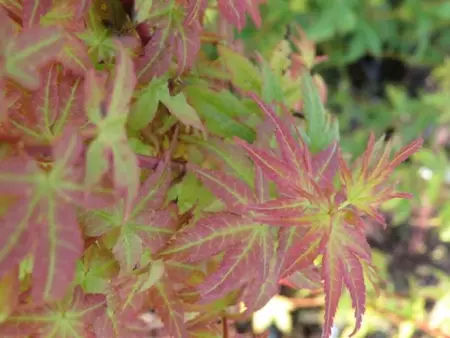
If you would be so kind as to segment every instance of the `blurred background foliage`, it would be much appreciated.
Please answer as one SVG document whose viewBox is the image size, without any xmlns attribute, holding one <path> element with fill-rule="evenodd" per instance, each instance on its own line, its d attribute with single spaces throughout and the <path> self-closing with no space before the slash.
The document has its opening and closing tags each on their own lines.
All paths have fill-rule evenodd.
<svg viewBox="0 0 450 338">
<path fill-rule="evenodd" d="M 235 35 L 242 41 L 248 56 L 257 51 L 266 59 L 270 59 L 280 40 L 290 38 L 295 24 L 300 25 L 310 39 L 316 43 L 318 53 L 327 56 L 327 60 L 313 68 L 313 72 L 321 75 L 328 86 L 327 110 L 339 119 L 340 137 L 344 150 L 356 156 L 364 150 L 370 130 L 374 130 L 378 136 L 394 139 L 394 144 L 403 145 L 422 135 L 426 141 L 423 150 L 406 162 L 396 173 L 400 190 L 414 193 L 414 199 L 407 201 L 394 201 L 383 207 L 391 222 L 386 230 L 374 228 L 369 234 L 370 242 L 374 250 L 374 257 L 387 283 L 379 296 L 371 295 L 363 327 L 356 337 L 450 337 L 450 169 L 448 156 L 450 148 L 450 1 L 435 0 L 269 0 L 262 8 L 263 26 L 258 29 L 249 22 L 244 30 Z M 272 336 L 296 337 L 314 337 L 320 334 L 320 295 L 294 293 L 289 290 L 282 290 L 280 298 L 267 305 L 274 311 L 264 310 L 254 316 L 253 325 L 257 332 L 273 323 Z M 350 298 L 341 303 L 335 333 L 336 337 L 347 336 L 352 330 L 352 314 Z"/>
</svg>

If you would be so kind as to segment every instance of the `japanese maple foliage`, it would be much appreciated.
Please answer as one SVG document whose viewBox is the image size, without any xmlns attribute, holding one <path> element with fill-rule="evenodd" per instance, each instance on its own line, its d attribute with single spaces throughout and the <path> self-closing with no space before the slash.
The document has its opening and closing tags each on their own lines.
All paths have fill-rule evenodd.
<svg viewBox="0 0 450 338">
<path fill-rule="evenodd" d="M 249 14 L 256 26 L 261 26 L 260 0 L 220 0 L 215 4 L 206 0 L 116 0 L 112 2 L 67 0 L 0 1 L 0 292 L 0 337 L 147 337 L 152 327 L 143 317 L 151 309 L 163 324 L 160 337 L 230 337 L 232 320 L 248 317 L 266 304 L 278 292 L 280 283 L 301 289 L 323 288 L 326 298 L 324 338 L 329 336 L 343 288 L 349 290 L 355 310 L 357 332 L 361 324 L 366 302 L 366 280 L 373 281 L 377 274 L 365 236 L 366 217 L 386 225 L 378 207 L 389 199 L 409 197 L 396 191 L 390 178 L 395 167 L 420 148 L 422 140 L 414 141 L 391 157 L 391 142 L 384 146 L 371 135 L 365 153 L 352 165 L 346 163 L 336 134 L 338 125 L 324 112 L 324 86 L 319 77 L 312 79 L 305 65 L 310 65 L 316 51 L 310 42 L 296 42 L 301 51 L 275 51 L 269 63 L 260 57 L 258 66 L 225 44 L 232 39 L 205 19 L 206 10 L 217 11 L 221 27 L 229 24 L 242 31 Z M 306 110 L 306 128 L 297 125 L 289 110 L 301 106 Z M 201 47 L 212 42 L 220 58 L 213 61 Z M 114 29 L 103 23 L 104 7 Z"/>
</svg>

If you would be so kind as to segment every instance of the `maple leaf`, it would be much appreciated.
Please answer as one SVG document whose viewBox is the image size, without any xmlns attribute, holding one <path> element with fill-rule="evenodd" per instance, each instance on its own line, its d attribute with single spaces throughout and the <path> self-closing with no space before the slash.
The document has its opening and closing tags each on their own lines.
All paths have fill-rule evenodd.
<svg viewBox="0 0 450 338">
<path fill-rule="evenodd" d="M 163 205 L 170 182 L 170 171 L 167 167 L 167 161 L 159 164 L 155 172 L 148 177 L 141 187 L 136 198 L 130 203 L 133 207 L 128 211 L 123 200 L 114 205 L 102 210 L 89 211 L 83 214 L 81 218 L 85 228 L 85 235 L 96 237 L 113 232 L 118 232 L 112 251 L 120 266 L 122 275 L 130 274 L 139 264 L 142 256 L 147 252 L 154 254 L 164 247 L 167 241 L 175 231 L 177 226 L 174 205 L 163 209 Z"/>
<path fill-rule="evenodd" d="M 218 0 L 218 6 L 221 13 L 230 23 L 236 26 L 238 30 L 242 30 L 245 26 L 246 20 L 246 13 L 250 14 L 257 28 L 261 27 L 261 18 L 258 7 L 267 0 Z"/>
<path fill-rule="evenodd" d="M 148 82 L 154 77 L 158 77 L 164 75 L 168 70 L 172 61 L 173 56 L 176 56 L 177 62 L 177 71 L 179 75 L 192 66 L 200 47 L 200 33 L 201 27 L 198 20 L 192 20 L 192 10 L 187 17 L 184 7 L 174 0 L 167 1 L 163 0 L 152 1 L 151 10 L 140 25 L 145 28 L 149 39 L 144 48 L 144 55 L 138 59 L 136 65 L 138 81 L 144 83 Z"/>
<path fill-rule="evenodd" d="M 144 322 L 140 319 L 141 315 L 151 307 L 159 314 L 167 332 L 174 337 L 187 337 L 184 321 L 184 311 L 180 300 L 172 286 L 172 281 L 165 272 L 164 263 L 162 260 L 151 261 L 147 269 L 141 269 L 142 273 L 117 278 L 113 280 L 107 293 L 108 297 L 108 310 L 105 315 L 97 320 L 94 326 L 97 335 L 107 337 L 144 337 L 148 336 L 148 327 L 144 326 Z"/>
<path fill-rule="evenodd" d="M 86 75 L 85 90 L 86 103 L 85 108 L 89 119 L 97 128 L 98 135 L 90 144 L 86 153 L 87 161 L 86 183 L 93 186 L 102 179 L 112 165 L 115 188 L 121 192 L 125 192 L 129 202 L 135 198 L 139 185 L 140 171 L 137 158 L 128 143 L 125 127 L 129 110 L 129 105 L 136 82 L 132 60 L 121 43 L 116 40 L 117 50 L 117 57 L 114 80 L 110 88 L 106 88 L 104 77 L 97 76 L 94 70 L 90 69 Z M 110 94 L 106 97 L 107 89 Z"/>
<path fill-rule="evenodd" d="M 252 214 L 263 222 L 277 226 L 288 227 L 280 230 L 280 245 L 286 249 L 283 260 L 282 277 L 287 277 L 296 270 L 309 268 L 315 258 L 324 251 L 327 239 L 329 227 L 329 212 L 333 205 L 334 197 L 332 187 L 332 179 L 337 172 L 337 151 L 336 144 L 332 144 L 329 148 L 314 156 L 309 151 L 306 145 L 300 137 L 296 140 L 289 129 L 272 110 L 269 105 L 265 104 L 255 96 L 253 97 L 267 116 L 269 121 L 274 127 L 276 138 L 280 146 L 281 159 L 274 154 L 259 147 L 249 145 L 243 141 L 235 141 L 246 150 L 257 166 L 261 168 L 264 174 L 276 183 L 281 193 L 279 198 L 262 203 L 248 206 Z"/>
<path fill-rule="evenodd" d="M 46 74 L 43 80 L 42 87 L 33 92 L 20 95 L 20 100 L 15 100 L 9 108 L 9 122 L 11 125 L 11 133 L 15 133 L 21 135 L 22 139 L 31 139 L 33 143 L 51 143 L 55 138 L 59 137 L 64 129 L 70 122 L 71 127 L 80 126 L 85 123 L 85 116 L 82 105 L 82 92 L 81 79 L 77 77 L 72 77 L 67 74 L 63 74 L 60 65 L 52 64 L 44 68 Z"/>
<path fill-rule="evenodd" d="M 149 298 L 156 311 L 159 315 L 165 326 L 165 328 L 170 335 L 174 337 L 188 338 L 186 327 L 184 321 L 184 312 L 182 304 L 177 296 L 167 275 L 166 275 L 156 283 L 149 291 Z"/>
<path fill-rule="evenodd" d="M 83 168 L 80 161 L 83 148 L 80 138 L 69 131 L 55 146 L 53 152 L 54 161 L 51 166 L 51 170 L 42 169 L 38 163 L 31 159 L 24 156 L 17 156 L 3 159 L 0 169 L 0 187 L 10 195 L 17 198 L 16 203 L 8 209 L 1 219 L 0 260 L 0 275 L 6 274 L 30 253 L 34 255 L 33 272 L 33 286 L 31 294 L 36 303 L 43 301 L 58 299 L 64 296 L 75 275 L 75 265 L 82 253 L 84 244 L 77 218 L 76 205 L 91 207 L 105 206 L 107 195 L 101 186 L 90 191 L 81 184 Z"/>
<path fill-rule="evenodd" d="M 122 338 L 120 337 L 141 338 L 148 337 L 148 328 L 144 321 L 139 318 L 145 311 L 148 306 L 145 293 L 136 294 L 133 292 L 134 284 L 134 279 L 129 277 L 125 279 L 119 278 L 115 278 L 110 281 L 108 289 L 106 290 L 107 310 L 101 316 L 97 317 L 93 323 L 93 330 L 98 337 Z"/>
<path fill-rule="evenodd" d="M 382 138 L 379 142 L 375 143 L 375 136 L 371 132 L 367 148 L 359 160 L 355 164 L 353 173 L 340 155 L 340 174 L 347 197 L 347 203 L 351 205 L 380 223 L 385 224 L 384 217 L 377 212 L 377 208 L 384 202 L 393 198 L 406 198 L 411 195 L 395 191 L 395 185 L 391 184 L 386 184 L 388 178 L 396 167 L 410 156 L 421 148 L 423 140 L 420 138 L 410 143 L 395 154 L 392 160 L 389 159 L 392 147 L 392 140 L 388 141 L 384 151 L 381 150 Z"/>
<path fill-rule="evenodd" d="M 195 21 L 203 22 L 202 21 L 202 19 L 208 5 L 208 1 L 206 0 L 188 0 L 184 2 L 186 10 L 186 23 L 189 25 Z"/>
<path fill-rule="evenodd" d="M 381 157 L 376 159 L 375 168 L 369 172 L 369 160 L 373 150 L 373 137 L 353 176 L 343 160 L 335 143 L 316 155 L 312 155 L 299 133 L 296 140 L 288 125 L 279 118 L 270 106 L 251 94 L 273 126 L 279 149 L 279 155 L 239 140 L 235 141 L 246 150 L 256 166 L 260 167 L 266 176 L 275 182 L 280 192 L 280 197 L 267 202 L 247 206 L 250 213 L 265 223 L 283 227 L 280 233 L 281 246 L 286 248 L 281 275 L 285 279 L 295 272 L 310 269 L 316 258 L 323 254 L 321 269 L 327 302 L 323 337 L 329 336 L 343 285 L 349 290 L 355 310 L 356 324 L 353 334 L 357 332 L 360 326 L 365 307 L 365 293 L 364 270 L 371 266 L 370 248 L 364 234 L 365 225 L 359 214 L 364 213 L 379 219 L 375 209 L 382 202 L 394 197 L 404 197 L 404 194 L 393 193 L 391 187 L 380 188 L 380 184 L 385 182 L 395 166 L 419 149 L 422 141 L 417 139 L 398 153 L 392 162 L 388 162 L 389 144 Z M 339 170 L 343 186 L 340 190 L 332 183 Z"/>
<path fill-rule="evenodd" d="M 309 289 L 313 290 L 316 289 L 320 289 L 323 287 L 322 282 L 322 278 L 319 270 L 316 266 L 312 266 L 306 269 L 302 269 L 302 271 L 297 271 L 292 274 L 288 277 L 280 280 L 280 284 L 287 286 L 294 289 Z"/>
<path fill-rule="evenodd" d="M 1 24 L 0 33 L 0 39 L 2 40 L 0 53 L 3 57 L 0 65 L 2 70 L 2 74 L 16 81 L 23 86 L 31 90 L 37 90 L 41 83 L 40 68 L 56 58 L 64 44 L 64 37 L 63 30 L 56 27 L 49 28 L 43 27 L 35 27 L 22 30 L 20 33 L 14 33 L 12 20 L 8 16 L 3 8 L 0 8 L 0 20 Z"/>
<path fill-rule="evenodd" d="M 76 75 L 81 76 L 93 65 L 89 58 L 87 46 L 75 35 L 85 30 L 85 25 L 83 17 L 89 6 L 90 1 L 62 0 L 55 2 L 48 0 L 25 0 L 23 4 L 23 28 L 32 28 L 45 27 L 57 29 L 63 28 L 63 38 L 64 42 L 62 47 L 55 59 L 63 64 L 66 69 L 73 71 Z"/>
<path fill-rule="evenodd" d="M 54 338 L 65 337 L 70 338 L 87 337 L 91 337 L 90 326 L 96 318 L 104 313 L 106 304 L 104 295 L 87 295 L 78 287 L 62 300 L 54 303 L 37 306 L 30 304 L 23 304 L 17 307 L 4 323 L 0 324 L 0 334 L 4 337 L 23 337 L 31 335 L 39 337 Z"/>
<path fill-rule="evenodd" d="M 89 212 L 81 217 L 86 228 L 86 234 L 92 236 L 99 236 L 118 229 L 118 235 L 112 250 L 121 267 L 121 274 L 124 278 L 124 283 L 129 291 L 122 303 L 134 302 L 134 298 L 146 293 L 165 324 L 167 331 L 172 333 L 174 337 L 185 337 L 184 316 L 182 305 L 171 286 L 172 282 L 166 273 L 164 263 L 159 260 L 152 260 L 152 256 L 164 247 L 177 228 L 176 212 L 173 205 L 163 209 L 163 205 L 171 180 L 167 154 L 165 161 L 160 162 L 154 173 L 149 176 L 143 184 L 136 199 L 132 201 L 133 209 L 128 211 L 124 208 L 122 203 L 107 209 Z M 127 312 L 122 311 L 114 315 L 110 314 L 108 319 L 103 319 L 103 324 L 97 323 L 103 328 L 101 332 L 112 332 L 110 321 L 127 323 L 134 318 Z M 116 327 L 116 335 L 107 335 L 113 337 L 123 337 L 119 333 L 128 328 L 122 327 L 119 331 Z M 139 274 L 129 275 L 139 267 Z M 141 261 L 149 253 L 148 260 Z"/>
<path fill-rule="evenodd" d="M 354 330 L 350 336 L 353 336 L 360 328 L 362 321 L 362 317 L 365 310 L 365 295 L 366 291 L 362 261 L 371 264 L 371 253 L 364 232 L 355 221 L 351 214 L 341 213 L 337 213 L 332 221 L 331 230 L 323 258 L 322 267 L 322 276 L 324 280 L 325 293 L 326 299 L 325 319 L 323 337 L 327 337 L 330 335 L 334 317 L 342 291 L 344 284 L 350 293 L 355 310 L 356 324 Z"/>
<path fill-rule="evenodd" d="M 245 183 L 239 179 L 218 171 L 203 169 L 191 164 L 187 168 L 193 171 L 210 190 L 224 202 L 227 207 L 227 211 L 219 212 L 201 219 L 192 226 L 187 228 L 176 235 L 167 248 L 163 250 L 162 255 L 174 260 L 184 262 L 197 262 L 209 259 L 217 254 L 224 253 L 219 268 L 205 279 L 203 283 L 197 287 L 202 303 L 209 302 L 241 287 L 265 284 L 260 294 L 259 289 L 246 292 L 242 299 L 250 310 L 255 306 L 262 306 L 265 301 L 260 301 L 260 296 L 265 295 L 268 300 L 277 291 L 270 285 L 270 278 L 276 265 L 276 251 L 277 233 L 275 229 L 262 223 L 256 218 L 247 214 L 246 205 L 258 202 L 257 194 Z"/>
</svg>

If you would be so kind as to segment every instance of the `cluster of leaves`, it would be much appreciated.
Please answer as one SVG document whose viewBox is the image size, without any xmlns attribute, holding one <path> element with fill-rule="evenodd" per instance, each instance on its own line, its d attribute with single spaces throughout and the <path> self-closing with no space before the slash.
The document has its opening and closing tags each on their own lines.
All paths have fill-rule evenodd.
<svg viewBox="0 0 450 338">
<path fill-rule="evenodd" d="M 371 239 L 381 251 L 376 250 L 378 265 L 387 267 L 385 276 L 392 282 L 386 286 L 382 300 L 369 304 L 365 322 L 360 332 L 361 336 L 372 334 L 376 331 L 390 331 L 386 336 L 397 334 L 402 337 L 414 337 L 419 330 L 430 336 L 446 336 L 450 334 L 447 323 L 449 306 L 447 286 L 450 279 L 448 258 L 450 235 L 450 210 L 448 200 L 449 179 L 448 156 L 448 91 L 449 87 L 448 34 L 443 28 L 448 24 L 448 5 L 438 1 L 421 2 L 416 0 L 350 1 L 333 3 L 319 0 L 292 0 L 281 3 L 269 3 L 262 11 L 266 23 L 261 31 L 248 25 L 240 35 L 249 50 L 257 49 L 267 56 L 280 37 L 293 31 L 285 23 L 300 22 L 310 37 L 328 57 L 327 61 L 314 70 L 324 75 L 328 84 L 328 105 L 333 113 L 339 113 L 341 148 L 354 154 L 362 153 L 369 133 L 374 130 L 378 133 L 387 132 L 394 142 L 407 143 L 422 133 L 427 140 L 427 146 L 411 158 L 410 162 L 395 174 L 401 179 L 400 189 L 410 191 L 416 197 L 412 200 L 394 199 L 383 205 L 383 211 L 389 215 L 390 232 L 372 234 Z M 351 314 L 351 299 L 346 297 L 340 313 Z M 348 318 L 340 317 L 337 323 L 348 323 Z M 413 309 L 399 313 L 398 308 Z M 380 323 L 387 326 L 380 329 Z"/>
<path fill-rule="evenodd" d="M 325 288 L 326 308 L 323 337 L 329 337 L 342 289 L 348 288 L 355 310 L 355 333 L 359 329 L 365 309 L 366 280 L 376 281 L 376 271 L 365 236 L 365 217 L 384 224 L 383 217 L 377 210 L 383 201 L 408 195 L 396 192 L 389 178 L 395 167 L 420 148 L 422 141 L 417 139 L 391 157 L 392 143 L 385 147 L 371 135 L 364 155 L 349 167 L 339 146 L 337 123 L 324 110 L 326 91 L 321 78 L 309 76 L 309 68 L 319 61 L 313 45 L 304 36 L 294 42 L 299 52 L 293 52 L 285 41 L 280 42 L 269 61 L 260 56 L 258 66 L 225 44 L 229 37 L 205 29 L 213 25 L 208 11 L 219 10 L 218 26 L 231 24 L 242 30 L 248 12 L 257 26 L 262 22 L 257 8 L 262 1 L 218 1 L 217 7 L 204 0 L 116 1 L 114 6 L 124 14 L 112 18 L 113 25 L 122 22 L 115 35 L 102 24 L 103 3 L 70 0 L 52 1 L 0 1 L 0 115 L 1 119 L 0 206 L 0 283 L 3 296 L 0 305 L 0 334 L 4 337 L 145 337 L 149 332 L 140 315 L 153 308 L 163 321 L 165 333 L 173 337 L 227 337 L 227 320 L 251 315 L 277 293 L 279 282 L 300 288 Z M 208 59 L 202 47 L 211 42 L 218 46 L 219 60 Z M 298 125 L 291 115 L 293 109 L 303 109 L 307 125 Z"/>
<path fill-rule="evenodd" d="M 291 0 L 278 3 L 272 1 L 263 11 L 263 15 L 269 20 L 261 33 L 256 27 L 248 26 L 242 33 L 242 37 L 251 43 L 251 48 L 262 48 L 267 51 L 276 44 L 277 38 L 283 34 L 286 23 L 297 22 L 304 27 L 310 38 L 322 45 L 333 64 L 341 66 L 354 61 L 368 53 L 374 56 L 393 56 L 411 61 L 415 63 L 430 64 L 437 64 L 442 62 L 448 53 L 448 42 L 450 37 L 445 28 L 450 17 L 450 5 L 437 0 L 433 0 L 425 2 L 418 0 L 394 0 L 362 1 L 351 0 L 343 2 L 333 2 L 326 0 Z M 266 41 L 260 42 L 261 34 L 268 34 Z"/>
</svg>

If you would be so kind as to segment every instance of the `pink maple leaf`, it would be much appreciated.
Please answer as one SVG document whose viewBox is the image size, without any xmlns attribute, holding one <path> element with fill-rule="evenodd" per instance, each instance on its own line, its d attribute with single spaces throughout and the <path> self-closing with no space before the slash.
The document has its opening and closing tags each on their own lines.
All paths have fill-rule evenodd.
<svg viewBox="0 0 450 338">
<path fill-rule="evenodd" d="M 219 9 L 221 13 L 230 23 L 234 25 L 240 30 L 244 28 L 246 21 L 246 16 L 247 12 L 251 16 L 253 21 L 258 29 L 261 25 L 261 17 L 259 11 L 259 5 L 267 1 L 265 0 L 218 0 Z"/>
<path fill-rule="evenodd" d="M 0 167 L 0 189 L 12 196 L 14 203 L 1 218 L 0 261 L 0 276 L 8 273 L 29 253 L 34 254 L 32 298 L 37 303 L 61 299 L 65 294 L 75 275 L 75 265 L 83 251 L 84 243 L 78 223 L 76 206 L 91 207 L 105 206 L 108 195 L 101 190 L 97 191 L 95 187 L 90 191 L 81 184 L 83 168 L 80 158 L 83 148 L 79 137 L 68 129 L 66 135 L 58 141 L 53 150 L 54 161 L 51 170 L 43 169 L 36 161 L 24 156 L 16 156 L 4 159 Z"/>
<path fill-rule="evenodd" d="M 370 248 L 364 234 L 364 224 L 360 216 L 363 212 L 377 219 L 381 218 L 375 209 L 382 202 L 395 197 L 405 197 L 404 194 L 394 193 L 392 187 L 384 183 L 395 166 L 420 148 L 422 139 L 415 141 L 403 149 L 389 163 L 390 146 L 388 145 L 381 157 L 371 158 L 374 147 L 373 136 L 369 142 L 368 149 L 352 174 L 343 160 L 335 142 L 320 153 L 313 156 L 297 130 L 296 137 L 286 122 L 276 115 L 272 107 L 255 96 L 251 95 L 265 113 L 274 128 L 280 154 L 237 140 L 257 166 L 278 186 L 280 197 L 270 201 L 247 206 L 254 216 L 266 223 L 283 227 L 281 234 L 286 250 L 282 275 L 285 279 L 298 270 L 309 269 L 318 255 L 323 255 L 321 270 L 327 302 L 323 338 L 329 336 L 343 285 L 349 290 L 355 310 L 356 324 L 353 334 L 359 330 L 365 308 L 365 294 L 364 269 L 371 266 Z M 340 189 L 333 182 L 339 171 L 343 185 Z"/>
<path fill-rule="evenodd" d="M 169 68 L 174 56 L 176 57 L 178 74 L 181 74 L 192 66 L 195 60 L 200 47 L 200 37 L 201 27 L 197 17 L 199 9 L 187 7 L 188 13 L 182 5 L 175 3 L 162 0 L 153 1 L 152 8 L 152 12 L 163 14 L 153 16 L 140 25 L 140 29 L 146 37 L 144 51 L 144 55 L 139 58 L 136 63 L 137 75 L 139 82 L 147 82 L 153 78 L 165 74 Z"/>
<path fill-rule="evenodd" d="M 41 82 L 40 68 L 55 60 L 63 47 L 64 43 L 64 37 L 63 30 L 57 27 L 32 27 L 26 28 L 19 33 L 14 33 L 13 25 L 12 21 L 6 13 L 4 9 L 0 7 L 0 41 L 0 52 L 3 56 L 0 64 L 3 76 L 7 76 L 26 88 L 33 90 L 39 89 Z"/>
</svg>

